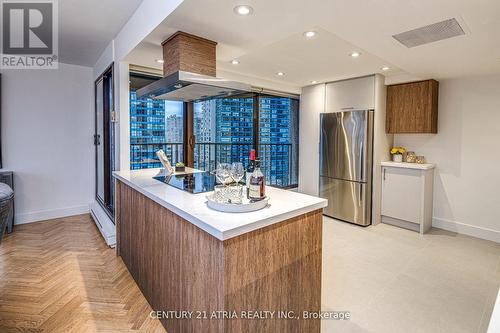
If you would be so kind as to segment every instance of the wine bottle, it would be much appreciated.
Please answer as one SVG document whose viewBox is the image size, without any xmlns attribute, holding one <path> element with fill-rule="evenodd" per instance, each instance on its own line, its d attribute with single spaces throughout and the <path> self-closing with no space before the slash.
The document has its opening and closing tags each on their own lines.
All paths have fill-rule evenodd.
<svg viewBox="0 0 500 333">
<path fill-rule="evenodd" d="M 255 168 L 250 178 L 249 193 L 248 195 L 250 200 L 261 200 L 265 198 L 265 181 L 264 176 L 260 168 L 260 160 L 257 158 L 255 161 Z"/>
<path fill-rule="evenodd" d="M 250 178 L 254 170 L 255 156 L 255 149 L 251 149 L 250 154 L 250 159 L 246 172 L 246 178 L 247 198 L 250 199 L 249 194 L 250 182 Z"/>
</svg>

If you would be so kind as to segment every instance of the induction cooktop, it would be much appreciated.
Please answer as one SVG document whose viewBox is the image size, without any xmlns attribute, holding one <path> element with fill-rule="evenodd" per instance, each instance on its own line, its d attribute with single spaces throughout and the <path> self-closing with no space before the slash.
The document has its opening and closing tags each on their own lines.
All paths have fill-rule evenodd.
<svg viewBox="0 0 500 333">
<path fill-rule="evenodd" d="M 156 176 L 152 178 L 162 182 L 174 187 L 194 194 L 206 192 L 213 191 L 216 181 L 215 176 L 207 172 L 201 172 L 197 173 L 185 174 L 162 176 Z"/>
</svg>

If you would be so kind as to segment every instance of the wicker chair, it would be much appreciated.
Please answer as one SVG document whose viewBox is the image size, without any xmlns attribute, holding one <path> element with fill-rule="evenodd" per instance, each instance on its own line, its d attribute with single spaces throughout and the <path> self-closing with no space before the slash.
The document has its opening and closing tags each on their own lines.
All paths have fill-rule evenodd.
<svg viewBox="0 0 500 333">
<path fill-rule="evenodd" d="M 0 183 L 0 244 L 1 242 L 6 228 L 7 220 L 8 220 L 13 206 L 13 202 L 14 192 L 7 184 Z"/>
</svg>

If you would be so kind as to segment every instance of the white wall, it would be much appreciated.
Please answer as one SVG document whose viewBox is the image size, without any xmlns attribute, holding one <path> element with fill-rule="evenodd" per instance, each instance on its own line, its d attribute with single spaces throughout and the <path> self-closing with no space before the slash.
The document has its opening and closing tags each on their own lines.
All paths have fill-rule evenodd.
<svg viewBox="0 0 500 333">
<path fill-rule="evenodd" d="M 386 102 L 387 90 L 385 84 L 385 80 L 384 76 L 377 74 L 375 77 L 375 105 L 374 128 L 373 167 L 372 208 L 372 224 L 377 224 L 381 222 L 381 206 L 382 184 L 382 175 L 381 162 L 384 161 L 390 160 L 390 148 L 392 147 L 394 138 L 392 134 L 386 134 Z"/>
<path fill-rule="evenodd" d="M 426 155 L 427 161 L 438 164 L 435 173 L 434 190 L 433 225 L 439 227 L 500 242 L 500 218 L 498 214 L 498 208 L 500 204 L 500 175 L 499 170 L 500 158 L 500 76 L 494 76 L 457 79 L 440 81 L 438 121 L 438 135 L 395 135 L 395 144 L 404 146 L 418 154 Z"/>
<path fill-rule="evenodd" d="M 115 160 L 117 161 L 116 170 L 125 170 L 130 168 L 129 105 L 129 64 L 124 61 L 125 57 L 176 9 L 184 0 L 144 0 L 113 40 L 108 45 L 103 52 L 94 67 L 94 78 L 99 77 L 114 61 L 114 74 L 115 90 L 114 97 L 117 120 L 115 127 L 117 135 L 116 140 L 117 146 Z"/>
<path fill-rule="evenodd" d="M 303 87 L 300 100 L 299 117 L 299 172 L 298 191 L 307 194 L 317 196 L 319 191 L 319 159 L 320 119 L 319 114 L 325 112 L 325 95 L 326 87 L 324 83 L 316 85 Z"/>
<path fill-rule="evenodd" d="M 4 71 L 2 93 L 2 141 L 4 170 L 15 171 L 16 208 L 16 224 L 24 223 L 88 212 L 94 197 L 94 148 L 93 144 L 94 122 L 94 81 L 113 61 L 115 62 L 116 106 L 122 121 L 120 128 L 120 143 L 128 150 L 128 64 L 120 62 L 124 57 L 171 13 L 183 0 L 144 0 L 116 37 L 107 47 L 93 68 L 61 64 L 58 70 L 44 70 Z M 128 168 L 127 154 L 122 153 L 117 156 L 121 167 Z M 119 113 L 121 107 L 125 113 Z"/>
<path fill-rule="evenodd" d="M 115 45 L 116 59 L 121 61 L 141 42 L 181 4 L 185 0 L 143 0 L 139 7 L 137 9 L 115 38 Z"/>
<path fill-rule="evenodd" d="M 117 117 L 115 124 L 116 135 L 115 144 L 115 170 L 126 170 L 130 168 L 130 158 L 129 79 L 129 65 L 124 58 L 160 24 L 172 13 L 183 0 L 144 0 L 115 37 L 103 51 L 93 69 L 93 78 L 97 78 L 114 62 L 114 107 Z M 98 203 L 94 200 L 92 207 L 92 213 L 99 221 L 98 226 L 110 246 L 114 243 L 115 226 Z"/>
<path fill-rule="evenodd" d="M 57 70 L 7 70 L 2 73 L 2 130 L 3 170 L 12 170 L 15 174 L 15 198 L 16 224 L 88 212 L 93 195 L 94 183 L 93 115 L 93 68 L 61 64 Z"/>
<path fill-rule="evenodd" d="M 118 121 L 115 125 L 116 135 L 119 139 L 116 143 L 116 151 L 119 155 L 115 158 L 118 162 L 116 166 L 118 170 L 126 170 L 130 169 L 130 102 L 129 85 L 130 71 L 128 63 L 122 62 L 117 62 L 115 65 L 115 89 L 118 93 L 115 93 L 115 110 L 118 110 Z"/>
<path fill-rule="evenodd" d="M 109 67 L 114 61 L 115 59 L 114 41 L 111 41 L 104 50 L 102 54 L 100 56 L 93 68 L 94 72 L 94 78 L 95 80 L 101 76 Z"/>
<path fill-rule="evenodd" d="M 124 61 L 126 56 L 140 43 L 178 7 L 184 0 L 143 0 L 139 6 L 119 32 L 103 51 L 98 60 L 94 66 L 94 77 L 98 78 L 113 61 Z"/>
</svg>

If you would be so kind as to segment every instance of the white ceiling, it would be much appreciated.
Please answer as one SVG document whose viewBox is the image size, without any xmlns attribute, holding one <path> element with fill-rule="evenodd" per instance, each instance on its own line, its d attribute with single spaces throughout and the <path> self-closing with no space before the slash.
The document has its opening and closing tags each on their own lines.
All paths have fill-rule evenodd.
<svg viewBox="0 0 500 333">
<path fill-rule="evenodd" d="M 58 2 L 59 18 L 59 57 L 61 62 L 85 66 L 94 66 L 99 57 L 105 48 L 121 29 L 143 0 L 61 0 Z"/>
<path fill-rule="evenodd" d="M 253 16 L 244 17 L 233 14 L 233 7 L 240 2 L 233 0 L 185 0 L 165 21 L 130 54 L 128 60 L 138 65 L 161 68 L 154 60 L 162 57 L 161 42 L 174 32 L 180 30 L 217 41 L 218 71 L 253 78 L 290 86 L 299 87 L 310 84 L 310 80 L 327 81 L 381 72 L 382 65 L 389 65 L 392 69 L 384 73 L 390 82 L 397 82 L 420 78 L 434 78 L 438 79 L 495 73 L 500 73 L 500 45 L 497 34 L 500 29 L 500 0 L 352 0 L 289 0 L 285 1 L 253 0 L 243 1 L 254 8 Z M 394 40 L 392 35 L 454 17 L 458 19 L 467 35 L 409 49 Z M 303 32 L 311 29 L 319 32 L 316 38 L 307 41 L 303 36 Z M 362 56 L 356 59 L 349 57 L 349 53 L 354 50 L 362 52 Z M 232 65 L 229 61 L 236 58 L 241 61 L 240 65 Z M 274 74 L 281 70 L 287 74 L 281 78 Z"/>
</svg>

